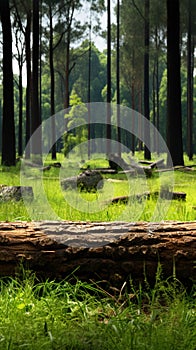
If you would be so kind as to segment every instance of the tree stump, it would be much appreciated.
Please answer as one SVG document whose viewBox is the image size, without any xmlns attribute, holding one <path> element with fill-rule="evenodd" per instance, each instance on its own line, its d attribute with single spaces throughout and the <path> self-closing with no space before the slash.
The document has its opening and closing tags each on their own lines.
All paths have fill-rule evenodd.
<svg viewBox="0 0 196 350">
<path fill-rule="evenodd" d="M 73 274 L 83 281 L 105 281 L 105 287 L 121 287 L 123 283 L 131 278 L 136 283 L 142 283 L 146 277 L 149 283 L 154 283 L 158 265 L 161 265 L 163 278 L 174 276 L 184 283 L 189 285 L 196 280 L 196 222 L 163 222 L 159 223 L 97 222 L 93 223 L 60 221 L 61 222 L 38 222 L 34 223 L 20 222 L 10 223 L 0 222 L 0 276 L 14 276 L 21 262 L 43 279 L 48 278 L 61 279 Z"/>
<path fill-rule="evenodd" d="M 78 188 L 82 191 L 92 192 L 93 191 L 97 191 L 98 187 L 99 189 L 103 187 L 103 178 L 101 174 L 95 170 L 87 170 L 76 176 L 64 179 L 61 181 L 61 185 L 64 190 L 66 190 L 70 188 Z"/>
<path fill-rule="evenodd" d="M 24 198 L 28 200 L 33 200 L 34 196 L 33 194 L 33 190 L 31 186 L 10 186 L 2 185 L 0 188 L 0 201 L 7 201 L 14 200 L 18 201 Z"/>
</svg>

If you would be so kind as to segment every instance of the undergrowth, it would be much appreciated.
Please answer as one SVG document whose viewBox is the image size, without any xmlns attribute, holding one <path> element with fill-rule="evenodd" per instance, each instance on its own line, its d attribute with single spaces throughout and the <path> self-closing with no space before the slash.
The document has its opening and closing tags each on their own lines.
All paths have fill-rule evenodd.
<svg viewBox="0 0 196 350">
<path fill-rule="evenodd" d="M 76 280 L 74 284 L 66 280 L 59 282 L 51 281 L 39 282 L 33 273 L 24 272 L 23 278 L 0 279 L 0 350 L 14 350 L 18 349 L 35 350 L 45 349 L 50 350 L 58 349 L 69 350 L 90 350 L 94 349 L 101 350 L 132 350 L 169 350 L 195 350 L 196 338 L 196 305 L 194 288 L 188 296 L 184 287 L 177 281 L 173 279 L 165 281 L 158 279 L 152 289 L 148 285 L 135 287 L 131 281 L 114 295 L 99 288 L 99 284 L 94 285 Z"/>
</svg>

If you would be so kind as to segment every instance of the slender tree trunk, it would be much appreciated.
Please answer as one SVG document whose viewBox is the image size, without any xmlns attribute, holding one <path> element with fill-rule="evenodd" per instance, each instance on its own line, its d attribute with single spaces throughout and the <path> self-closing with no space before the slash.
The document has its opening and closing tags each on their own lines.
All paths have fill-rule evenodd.
<svg viewBox="0 0 196 350">
<path fill-rule="evenodd" d="M 179 165 L 184 165 L 183 155 L 182 132 L 181 102 L 181 88 L 180 65 L 180 21 L 179 4 L 179 0 L 167 0 L 167 143 L 174 166 Z M 168 161 L 169 163 L 169 156 Z"/>
<path fill-rule="evenodd" d="M 42 153 L 41 136 L 41 127 L 40 129 L 41 123 L 39 103 L 39 1 L 37 0 L 33 0 L 33 54 L 32 87 L 32 107 L 31 105 L 32 115 L 31 134 L 32 134 L 36 131 L 37 138 L 33 137 L 32 140 L 32 155 L 35 156 L 35 161 L 40 163 L 41 161 L 42 163 L 41 157 Z"/>
<path fill-rule="evenodd" d="M 118 150 L 118 154 L 120 158 L 121 156 L 121 135 L 120 116 L 120 0 L 117 0 L 117 30 L 116 34 L 117 38 L 116 60 L 116 90 L 117 108 L 117 132 Z"/>
<path fill-rule="evenodd" d="M 68 30 L 67 35 L 66 52 L 66 63 L 65 80 L 65 106 L 64 104 L 65 109 L 69 108 L 70 103 L 69 102 L 69 74 L 70 58 L 70 30 Z"/>
<path fill-rule="evenodd" d="M 31 133 L 31 21 L 32 17 L 31 14 L 31 10 L 28 10 L 27 15 L 27 23 L 25 33 L 25 38 L 26 58 L 26 68 L 27 76 L 26 97 L 26 131 L 25 146 L 26 144 L 25 153 L 25 158 L 28 159 L 30 158 L 30 153 L 31 151 L 29 142 Z"/>
<path fill-rule="evenodd" d="M 87 96 L 88 106 L 88 159 L 90 159 L 91 151 L 91 143 L 93 140 L 91 141 L 92 134 L 91 125 L 91 110 L 90 106 L 91 98 L 91 65 L 92 51 L 91 34 L 91 8 L 90 11 L 90 16 L 89 33 L 89 42 L 88 59 L 88 92 Z M 93 148 L 92 146 L 92 150 L 93 152 Z"/>
<path fill-rule="evenodd" d="M 106 152 L 108 156 L 111 154 L 111 104 L 110 106 L 111 102 L 111 5 L 110 0 L 107 0 L 107 114 L 106 133 L 106 137 L 107 141 L 106 148 L 107 146 Z"/>
<path fill-rule="evenodd" d="M 52 117 L 55 113 L 55 101 L 54 97 L 55 91 L 55 81 L 54 72 L 53 53 L 53 23 L 52 10 L 52 6 L 50 2 L 49 9 L 50 29 L 50 38 L 49 51 L 50 71 L 50 82 L 51 80 L 50 86 L 51 90 L 50 103 L 50 111 Z M 56 141 L 55 143 L 56 135 L 56 131 L 55 118 L 51 118 L 51 125 L 52 145 L 52 159 L 55 160 L 56 158 Z"/>
<path fill-rule="evenodd" d="M 23 128 L 23 93 L 22 76 L 22 62 L 19 62 L 19 118 L 18 135 L 18 156 L 22 156 L 23 148 Z"/>
<path fill-rule="evenodd" d="M 159 77 L 159 47 L 158 30 L 156 25 L 155 33 L 156 39 L 155 38 L 156 46 L 156 82 L 156 127 L 159 132 L 160 126 L 159 127 L 160 121 L 159 103 L 159 90 L 160 86 Z M 158 134 L 157 132 L 156 145 L 156 151 L 159 155 L 159 139 Z"/>
<path fill-rule="evenodd" d="M 9 0 L 0 0 L 0 15 L 2 24 L 3 38 L 3 113 L 2 136 L 2 164 L 10 166 L 15 165 L 16 158 L 15 139 L 14 107 L 13 81 L 12 56 L 12 41 L 11 24 L 10 15 Z"/>
<path fill-rule="evenodd" d="M 191 12 L 192 6 L 192 0 L 189 0 L 188 13 L 188 32 L 187 53 L 187 153 L 190 161 L 191 160 L 193 159 L 193 80 L 194 60 L 194 49 L 192 33 L 192 16 Z"/>
<path fill-rule="evenodd" d="M 153 65 L 153 69 L 152 86 L 152 103 L 153 119 L 153 124 L 156 128 L 156 86 L 155 88 L 156 84 L 156 66 L 155 61 Z M 153 152 L 157 151 L 156 150 L 156 137 L 154 132 L 153 134 Z"/>
<path fill-rule="evenodd" d="M 150 120 L 149 98 L 149 14 L 150 2 L 149 0 L 145 0 L 145 27 L 144 42 L 145 46 L 144 61 L 144 115 L 147 120 Z M 150 147 L 145 145 L 144 154 L 145 159 L 150 160 L 151 156 Z M 145 132 L 145 137 L 148 142 L 148 145 L 150 145 L 150 129 L 148 125 L 146 125 Z"/>
<path fill-rule="evenodd" d="M 135 122 L 135 114 L 134 116 L 135 112 L 135 87 L 134 80 L 131 87 L 131 91 L 132 107 L 132 127 L 134 131 L 136 126 L 135 124 L 134 126 Z M 133 132 L 132 134 L 131 143 L 131 148 L 132 154 L 134 157 L 135 151 L 135 136 Z"/>
<path fill-rule="evenodd" d="M 38 76 L 39 82 L 39 107 L 40 115 L 39 113 L 40 122 L 41 124 L 42 118 L 42 4 L 43 0 L 39 0 L 39 6 L 40 10 L 39 19 L 40 17 L 39 26 L 39 45 L 39 72 Z"/>
<path fill-rule="evenodd" d="M 141 115 L 143 114 L 142 105 L 143 107 L 142 100 L 143 100 L 142 97 L 142 88 L 141 86 L 139 90 L 138 103 L 138 110 Z M 138 127 L 139 131 L 139 134 L 142 135 L 142 129 L 143 127 L 141 119 L 139 117 L 139 123 Z M 141 152 L 143 148 L 143 144 L 141 140 L 139 138 L 138 143 L 139 152 L 140 150 Z"/>
</svg>

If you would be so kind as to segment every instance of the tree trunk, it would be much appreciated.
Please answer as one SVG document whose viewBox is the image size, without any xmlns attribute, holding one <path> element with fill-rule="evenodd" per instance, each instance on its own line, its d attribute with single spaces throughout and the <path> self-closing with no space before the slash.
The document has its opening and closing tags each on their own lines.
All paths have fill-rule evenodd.
<svg viewBox="0 0 196 350">
<path fill-rule="evenodd" d="M 158 43 L 158 31 L 156 26 L 156 52 L 157 50 L 156 57 L 156 127 L 159 132 L 160 126 L 159 127 L 160 121 L 159 104 L 159 91 L 160 87 L 159 76 L 159 49 L 160 43 Z M 159 156 L 159 138 L 157 133 L 156 144 L 156 151 L 158 154 Z"/>
<path fill-rule="evenodd" d="M 66 63 L 65 80 L 65 101 L 64 108 L 67 109 L 70 107 L 69 96 L 70 95 L 69 88 L 69 75 L 70 57 L 70 32 L 71 28 L 69 28 L 67 32 L 66 52 Z M 70 25 L 71 27 L 71 24 Z"/>
<path fill-rule="evenodd" d="M 27 22 L 25 32 L 25 39 L 26 59 L 26 68 L 27 76 L 26 97 L 26 128 L 25 147 L 26 145 L 25 152 L 25 158 L 28 159 L 30 158 L 30 152 L 31 152 L 30 148 L 30 144 L 28 144 L 29 140 L 30 140 L 31 128 L 31 122 L 30 124 L 31 116 L 31 18 L 32 18 L 31 14 L 31 10 L 29 9 L 27 13 Z"/>
<path fill-rule="evenodd" d="M 183 155 L 182 132 L 181 100 L 181 88 L 180 65 L 180 27 L 179 0 L 167 0 L 167 144 L 174 166 L 179 165 L 184 165 Z M 169 157 L 168 160 L 169 163 Z"/>
<path fill-rule="evenodd" d="M 189 160 L 193 160 L 193 89 L 194 91 L 193 85 L 194 59 L 194 47 L 192 31 L 192 0 L 189 0 L 188 13 L 188 29 L 187 50 L 187 152 L 189 159 Z"/>
<path fill-rule="evenodd" d="M 121 157 L 121 127 L 120 108 L 120 0 L 117 0 L 117 19 L 116 38 L 117 36 L 116 43 L 116 93 L 117 113 L 117 133 L 118 151 L 118 156 Z"/>
<path fill-rule="evenodd" d="M 87 95 L 88 109 L 88 159 L 90 159 L 91 153 L 91 148 L 92 148 L 91 144 L 92 140 L 91 139 L 92 135 L 91 124 L 91 110 L 90 106 L 91 98 L 91 70 L 92 52 L 92 47 L 91 32 L 92 28 L 91 27 L 91 8 L 90 10 L 90 15 L 89 34 L 89 41 L 88 60 L 88 91 Z M 93 148 L 92 151 L 93 153 Z"/>
<path fill-rule="evenodd" d="M 153 62 L 153 66 L 152 79 L 152 111 L 153 116 L 152 118 L 153 124 L 156 128 L 156 92 L 155 87 L 156 71 L 155 62 Z M 155 130 L 153 133 L 153 152 L 156 152 L 156 141 Z"/>
<path fill-rule="evenodd" d="M 23 93 L 22 76 L 22 67 L 23 63 L 24 62 L 20 61 L 19 66 L 19 118 L 18 135 L 18 156 L 22 156 L 23 150 Z M 20 57 L 19 60 L 21 59 Z"/>
<path fill-rule="evenodd" d="M 2 164 L 5 165 L 11 166 L 15 165 L 16 158 L 15 139 L 14 107 L 13 81 L 12 56 L 12 41 L 11 24 L 10 15 L 9 0 L 0 0 L 0 15 L 2 24 L 3 38 L 3 112 L 2 135 Z"/>
<path fill-rule="evenodd" d="M 31 108 L 32 112 L 31 135 L 36 131 L 36 137 L 32 137 L 32 154 L 34 158 L 35 156 L 35 161 L 40 163 L 42 162 L 41 158 L 42 152 L 41 147 L 42 149 L 41 140 L 41 129 L 40 127 L 41 123 L 39 103 L 39 0 L 33 0 L 33 55 L 32 78 L 32 104 Z"/>
<path fill-rule="evenodd" d="M 107 104 L 106 133 L 106 140 L 107 138 L 106 147 L 106 152 L 107 156 L 109 156 L 111 152 L 111 105 L 111 5 L 110 0 L 107 0 Z"/>
<path fill-rule="evenodd" d="M 120 287 L 131 278 L 135 282 L 143 282 L 146 277 L 150 284 L 154 282 L 159 263 L 162 267 L 162 278 L 173 276 L 186 284 L 191 284 L 196 278 L 195 262 L 196 258 L 196 222 L 135 223 L 109 222 L 90 223 L 61 221 L 63 222 L 46 222 L 28 223 L 24 222 L 10 223 L 0 222 L 0 276 L 7 276 L 15 274 L 20 263 L 37 273 L 38 277 L 45 278 L 55 278 L 59 279 L 67 277 L 72 273 L 82 280 L 91 281 L 104 281 L 106 285 Z"/>
<path fill-rule="evenodd" d="M 150 116 L 149 97 L 149 35 L 150 37 L 149 28 L 149 14 L 150 2 L 149 0 L 145 0 L 145 24 L 144 43 L 145 47 L 144 60 L 144 115 L 147 120 L 150 120 Z M 144 155 L 145 159 L 150 160 L 151 160 L 151 153 L 149 147 L 145 146 L 144 151 Z M 150 144 L 150 128 L 148 124 L 147 124 L 145 128 L 145 137 L 148 141 L 148 144 Z"/>
<path fill-rule="evenodd" d="M 50 71 L 51 91 L 50 96 L 50 110 L 51 116 L 54 116 L 55 112 L 55 100 L 54 96 L 55 92 L 55 84 L 54 71 L 53 52 L 53 24 L 52 9 L 52 5 L 50 2 L 49 6 L 49 10 L 50 28 L 50 40 L 49 51 Z M 56 136 L 56 132 L 55 117 L 51 118 L 51 126 L 52 146 L 52 159 L 55 160 L 56 160 Z"/>
<path fill-rule="evenodd" d="M 140 114 L 143 114 L 142 107 L 142 87 L 139 87 L 138 105 L 138 110 Z M 142 130 L 143 126 L 141 120 L 141 118 L 139 118 L 138 123 L 138 129 L 141 136 L 142 134 Z M 143 147 L 143 144 L 141 140 L 139 138 L 138 140 L 138 150 L 141 151 L 142 151 Z"/>
<path fill-rule="evenodd" d="M 131 98 L 132 102 L 131 100 L 132 112 L 131 110 L 132 116 L 132 129 L 135 130 L 136 130 L 136 125 L 134 125 L 135 123 L 135 114 L 134 116 L 135 112 L 135 85 L 134 78 L 131 86 Z M 132 156 L 134 156 L 135 152 L 135 135 L 136 134 L 132 133 L 131 138 L 131 148 Z"/>
</svg>

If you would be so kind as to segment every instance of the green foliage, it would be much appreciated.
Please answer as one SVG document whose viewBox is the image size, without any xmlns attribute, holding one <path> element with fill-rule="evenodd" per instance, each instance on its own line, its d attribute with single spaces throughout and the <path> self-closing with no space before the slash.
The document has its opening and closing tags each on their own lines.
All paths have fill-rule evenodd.
<svg viewBox="0 0 196 350">
<path fill-rule="evenodd" d="M 82 160 L 83 158 L 83 154 L 85 145 L 81 145 L 87 140 L 87 127 L 86 122 L 87 112 L 88 112 L 87 108 L 75 91 L 74 89 L 70 97 L 70 102 L 71 108 L 68 114 L 65 115 L 65 119 L 67 120 L 67 127 L 69 131 L 65 133 L 64 138 L 64 155 L 67 156 L 70 151 L 77 146 L 79 146 L 79 150 L 80 154 Z"/>
<path fill-rule="evenodd" d="M 166 126 L 167 104 L 167 69 L 165 69 L 161 80 L 159 96 L 160 96 L 160 132 L 162 136 L 166 139 Z M 187 72 L 185 66 L 181 66 L 181 75 L 182 95 L 181 99 L 182 111 L 182 132 L 184 148 L 186 149 L 187 133 Z M 196 116 L 195 112 L 196 104 L 196 99 L 194 96 L 193 107 L 194 105 L 193 122 L 193 133 L 194 137 L 193 141 L 194 147 L 194 153 L 196 150 L 195 137 L 196 131 L 195 120 Z M 196 84 L 195 82 L 195 86 L 196 88 Z"/>
<path fill-rule="evenodd" d="M 93 43 L 91 45 L 91 52 L 89 52 L 90 44 L 88 40 L 85 40 L 80 46 L 73 51 L 73 56 L 75 57 L 76 63 L 71 74 L 70 79 L 70 83 L 71 89 L 74 89 L 76 93 L 80 96 L 83 102 L 88 102 L 88 97 L 89 93 L 88 89 L 89 71 L 89 59 L 90 61 L 90 98 L 92 102 L 101 102 L 103 101 L 101 93 L 106 83 L 106 62 L 101 58 L 101 54 Z"/>
</svg>

